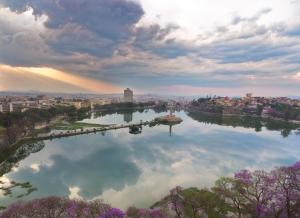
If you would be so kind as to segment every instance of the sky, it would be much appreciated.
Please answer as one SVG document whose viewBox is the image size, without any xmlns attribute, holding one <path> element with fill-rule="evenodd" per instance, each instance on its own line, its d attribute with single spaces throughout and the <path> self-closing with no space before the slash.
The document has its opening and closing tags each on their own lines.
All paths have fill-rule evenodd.
<svg viewBox="0 0 300 218">
<path fill-rule="evenodd" d="M 210 94 L 236 96 L 249 92 L 263 96 L 300 96 L 300 0 L 163 0 L 0 0 L 0 91 L 34 91 L 85 93 L 121 93 L 124 88 L 129 87 L 139 94 L 148 93 L 170 95 L 203 95 Z"/>
</svg>

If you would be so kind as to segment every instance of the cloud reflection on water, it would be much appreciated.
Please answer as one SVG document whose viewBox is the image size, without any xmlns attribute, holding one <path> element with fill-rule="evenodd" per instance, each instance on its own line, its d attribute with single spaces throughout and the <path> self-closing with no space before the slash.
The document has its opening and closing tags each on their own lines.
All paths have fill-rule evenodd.
<svg viewBox="0 0 300 218">
<path fill-rule="evenodd" d="M 252 129 L 240 127 L 232 127 L 201 123 L 188 117 L 183 111 L 178 114 L 185 120 L 182 124 L 173 127 L 172 138 L 168 133 L 168 126 L 145 127 L 141 135 L 130 135 L 126 129 L 110 131 L 104 136 L 97 134 L 84 135 L 47 141 L 45 148 L 41 151 L 32 155 L 21 161 L 17 171 L 4 175 L 11 180 L 23 182 L 30 181 L 38 190 L 26 198 L 32 198 L 49 195 L 78 196 L 87 199 L 102 198 L 116 206 L 124 208 L 131 205 L 141 206 L 149 206 L 168 192 L 169 189 L 177 185 L 204 187 L 210 187 L 218 177 L 232 175 L 234 171 L 244 168 L 251 169 L 270 169 L 275 166 L 292 164 L 300 158 L 300 149 L 297 145 L 300 137 L 293 134 L 286 138 L 282 137 L 278 131 L 270 131 L 263 128 L 261 132 L 256 132 Z M 0 203 L 12 200 L 0 197 Z"/>
</svg>

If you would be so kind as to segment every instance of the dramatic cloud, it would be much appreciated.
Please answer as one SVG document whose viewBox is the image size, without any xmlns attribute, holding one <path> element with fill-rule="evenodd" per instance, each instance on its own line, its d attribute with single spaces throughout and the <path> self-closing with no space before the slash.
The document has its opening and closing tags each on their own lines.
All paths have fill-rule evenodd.
<svg viewBox="0 0 300 218">
<path fill-rule="evenodd" d="M 132 0 L 59 0 L 55 1 L 45 0 L 0 0 L 0 64 L 17 68 L 18 70 L 31 68 L 48 69 L 71 73 L 76 77 L 120 87 L 129 86 L 142 92 L 156 92 L 153 90 L 164 90 L 166 94 L 175 92 L 176 87 L 186 87 L 186 94 L 207 94 L 203 92 L 216 90 L 216 94 L 229 93 L 242 94 L 248 90 L 260 90 L 255 94 L 265 94 L 267 89 L 278 89 L 277 95 L 295 94 L 300 91 L 298 76 L 300 69 L 300 1 L 271 0 L 249 1 L 228 0 L 224 3 L 216 0 L 206 1 L 189 0 L 185 1 L 174 0 L 171 5 L 169 1 L 147 0 L 136 1 Z M 34 84 L 32 77 L 24 72 L 20 78 L 30 84 Z M 27 89 L 27 86 L 19 84 L 20 89 Z M 64 86 L 66 91 L 71 90 L 69 85 Z M 8 87 L 0 84 L 1 89 L 8 89 Z M 101 92 L 101 88 L 90 90 Z M 5 79 L 10 76 L 6 72 Z"/>
<path fill-rule="evenodd" d="M 28 0 L 24 1 L 14 0 L 4 0 L 2 4 L 17 12 L 26 11 L 29 7 L 33 8 L 35 15 L 46 15 L 48 19 L 45 25 L 50 28 L 58 28 L 66 24 L 73 23 L 105 37 L 115 39 L 119 39 L 127 36 L 131 26 L 139 20 L 143 14 L 143 11 L 139 5 L 130 1 L 114 0 L 106 1 L 108 0 L 61 0 L 55 1 L 43 0 L 39 1 L 35 0 Z"/>
<path fill-rule="evenodd" d="M 29 89 L 33 88 L 34 89 L 38 88 L 39 89 L 43 88 L 50 92 L 57 91 L 65 91 L 64 87 L 67 86 L 70 93 L 75 91 L 80 92 L 91 92 L 114 93 L 118 93 L 122 91 L 122 89 L 117 87 L 110 84 L 99 81 L 92 80 L 87 78 L 56 70 L 49 68 L 39 68 L 17 67 L 12 67 L 5 65 L 0 65 L 1 76 L 1 80 L 4 84 L 0 86 L 0 90 L 9 90 L 12 86 L 15 90 L 22 91 L 18 88 L 26 86 Z M 19 80 L 23 77 L 26 80 Z"/>
</svg>

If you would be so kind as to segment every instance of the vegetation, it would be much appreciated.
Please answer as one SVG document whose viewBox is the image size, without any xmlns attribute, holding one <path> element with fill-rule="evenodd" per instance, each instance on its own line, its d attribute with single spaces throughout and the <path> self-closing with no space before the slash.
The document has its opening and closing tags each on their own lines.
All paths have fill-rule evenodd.
<svg viewBox="0 0 300 218">
<path fill-rule="evenodd" d="M 0 126 L 7 128 L 21 123 L 26 126 L 34 128 L 35 124 L 42 122 L 50 122 L 52 118 L 57 117 L 55 116 L 63 115 L 67 116 L 69 120 L 75 120 L 85 116 L 88 111 L 89 110 L 84 108 L 77 110 L 75 107 L 71 106 L 68 107 L 64 106 L 55 106 L 57 107 L 52 107 L 48 109 L 38 109 L 36 108 L 30 109 L 24 112 L 22 112 L 0 113 Z"/>
<path fill-rule="evenodd" d="M 211 113 L 222 114 L 223 110 L 223 106 L 221 105 L 215 104 L 212 102 L 210 102 L 211 98 L 212 97 L 209 97 L 205 98 L 200 98 L 197 100 L 193 100 L 191 103 L 192 107 L 196 108 L 202 111 Z"/>
<path fill-rule="evenodd" d="M 251 128 L 258 132 L 262 131 L 262 127 L 264 127 L 270 130 L 280 131 L 283 137 L 287 137 L 294 130 L 295 130 L 299 129 L 300 125 L 298 124 L 289 123 L 284 121 L 279 121 L 266 118 L 255 117 L 247 116 L 229 116 L 215 115 L 211 115 L 199 112 L 189 112 L 188 115 L 195 120 L 201 122 L 210 124 L 214 124 L 226 126 L 238 127 Z"/>
<path fill-rule="evenodd" d="M 45 145 L 43 141 L 39 141 L 37 142 L 28 142 L 19 147 L 16 151 L 11 151 L 11 153 L 9 153 L 9 150 L 4 150 L 8 152 L 1 153 L 0 158 L 0 177 L 1 177 L 5 174 L 11 171 L 11 169 L 15 166 L 22 160 L 29 156 L 30 154 L 38 152 L 43 149 Z M 1 185 L 1 181 L 0 179 L 0 183 Z"/>
<path fill-rule="evenodd" d="M 51 128 L 58 130 L 76 130 L 86 128 L 96 128 L 105 127 L 109 125 L 98 124 L 94 124 L 81 122 L 72 122 L 70 123 L 60 123 L 56 125 L 55 125 Z"/>
<path fill-rule="evenodd" d="M 262 103 L 257 104 L 255 108 L 249 107 L 249 102 L 244 102 L 245 106 L 237 106 L 237 104 L 235 101 L 235 106 L 226 106 L 216 103 L 215 99 L 210 97 L 200 98 L 191 102 L 190 106 L 190 110 L 195 111 L 199 111 L 212 113 L 219 114 L 229 114 L 242 115 L 261 116 L 264 108 L 264 107 L 268 106 L 272 109 L 268 112 L 268 116 L 279 119 L 286 120 L 300 120 L 300 108 L 296 105 L 292 105 L 281 103 L 276 102 Z"/>
<path fill-rule="evenodd" d="M 229 217 L 235 217 L 239 218 L 243 217 L 264 218 L 293 218 L 300 217 L 300 164 L 299 162 L 289 167 L 282 167 L 276 168 L 270 172 L 261 171 L 261 170 L 252 172 L 245 170 L 235 173 L 234 177 L 223 177 L 216 181 L 215 186 L 210 189 L 200 189 L 194 188 L 184 189 L 177 187 L 170 191 L 170 195 L 166 197 L 161 201 L 155 204 L 154 207 L 158 207 L 167 204 L 171 204 L 176 218 L 182 217 L 197 218 L 203 217 L 216 218 L 220 217 L 224 218 Z"/>
<path fill-rule="evenodd" d="M 147 218 L 162 218 L 166 217 L 161 209 L 138 209 L 134 207 L 131 207 L 125 212 L 117 208 L 112 208 L 110 205 L 106 204 L 99 200 L 88 201 L 80 200 L 71 200 L 66 198 L 60 197 L 51 196 L 49 197 L 40 199 L 36 199 L 28 202 L 20 202 L 10 205 L 5 211 L 0 214 L 0 218 L 21 218 L 19 217 L 28 218 L 38 217 L 57 218 L 125 218 L 123 217 L 134 218 L 144 217 Z"/>
<path fill-rule="evenodd" d="M 47 109 L 30 109 L 24 112 L 0 113 L 0 125 L 2 128 L 1 132 L 0 149 L 6 149 L 8 145 L 14 144 L 16 142 L 21 138 L 25 136 L 31 135 L 36 133 L 35 129 L 38 124 L 42 123 L 49 124 L 51 120 L 59 116 L 62 116 L 69 121 L 72 121 L 85 118 L 90 110 L 85 108 L 76 110 L 78 109 L 72 106 L 68 107 L 58 106 Z"/>
<path fill-rule="evenodd" d="M 300 118 L 300 108 L 291 106 L 292 105 L 276 103 L 274 104 L 273 104 L 270 106 L 274 109 L 273 116 L 281 118 L 287 120 L 296 120 Z"/>
<path fill-rule="evenodd" d="M 130 207 L 124 212 L 98 200 L 92 201 L 75 200 L 59 197 L 50 197 L 34 200 L 27 202 L 18 202 L 11 205 L 0 214 L 0 218 L 4 218 L 8 217 L 15 218 L 22 217 L 26 218 L 33 217 L 62 217 L 113 218 L 201 218 L 205 217 L 212 218 L 240 218 L 244 217 L 261 218 L 295 218 L 300 217 L 300 161 L 292 166 L 275 168 L 269 172 L 260 170 L 252 172 L 247 170 L 242 170 L 234 174 L 234 177 L 223 177 L 217 180 L 214 187 L 210 189 L 204 189 L 192 188 L 184 189 L 178 186 L 171 190 L 169 195 L 153 205 L 150 209 L 139 209 L 135 207 Z M 31 188 L 31 185 L 25 183 L 20 185 Z"/>
</svg>

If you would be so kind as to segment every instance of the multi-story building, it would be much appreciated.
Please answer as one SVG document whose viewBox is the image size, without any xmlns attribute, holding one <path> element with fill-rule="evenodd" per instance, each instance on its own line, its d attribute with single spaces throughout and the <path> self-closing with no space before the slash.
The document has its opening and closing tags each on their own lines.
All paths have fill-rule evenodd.
<svg viewBox="0 0 300 218">
<path fill-rule="evenodd" d="M 38 102 L 36 101 L 26 101 L 25 104 L 26 108 L 38 108 Z"/>
<path fill-rule="evenodd" d="M 5 102 L 1 103 L 0 108 L 0 112 L 4 113 L 13 112 L 22 112 L 26 109 L 25 104 L 24 102 L 20 101 L 15 101 L 11 102 Z"/>
<path fill-rule="evenodd" d="M 128 88 L 124 90 L 124 96 L 123 101 L 126 102 L 133 102 L 133 91 L 130 89 Z"/>
<path fill-rule="evenodd" d="M 112 102 L 112 100 L 111 99 L 103 98 L 101 99 L 93 99 L 90 101 L 94 104 L 101 105 L 105 105 L 113 103 Z"/>
<path fill-rule="evenodd" d="M 1 112 L 4 113 L 12 112 L 13 110 L 13 108 L 12 103 L 8 102 L 3 102 L 1 105 Z"/>
<path fill-rule="evenodd" d="M 91 104 L 89 100 L 73 100 L 75 101 L 71 101 L 70 104 L 71 105 L 73 105 L 76 109 L 85 108 L 91 107 Z"/>
<path fill-rule="evenodd" d="M 15 112 L 23 112 L 25 108 L 24 106 L 24 102 L 20 101 L 15 101 L 17 102 L 13 102 L 9 103 L 12 105 L 12 111 Z"/>
</svg>

